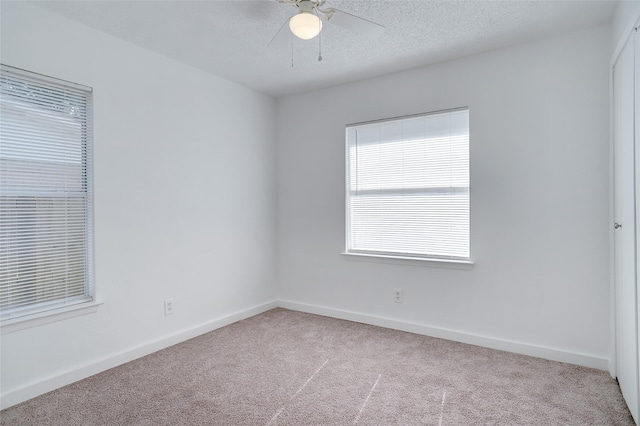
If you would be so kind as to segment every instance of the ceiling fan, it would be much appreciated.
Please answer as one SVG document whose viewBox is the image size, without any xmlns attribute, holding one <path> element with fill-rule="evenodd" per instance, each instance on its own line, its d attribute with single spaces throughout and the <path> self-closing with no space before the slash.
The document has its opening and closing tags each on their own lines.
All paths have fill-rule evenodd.
<svg viewBox="0 0 640 426">
<path fill-rule="evenodd" d="M 285 22 L 268 45 L 277 47 L 287 46 L 291 38 L 291 34 L 303 40 L 309 40 L 319 35 L 323 27 L 323 22 L 334 24 L 357 34 L 369 37 L 374 38 L 382 34 L 387 29 L 383 26 L 365 19 L 334 8 L 322 8 L 327 0 L 276 0 L 277 2 L 295 6 L 299 11 Z M 288 22 L 290 32 L 285 30 Z"/>
</svg>

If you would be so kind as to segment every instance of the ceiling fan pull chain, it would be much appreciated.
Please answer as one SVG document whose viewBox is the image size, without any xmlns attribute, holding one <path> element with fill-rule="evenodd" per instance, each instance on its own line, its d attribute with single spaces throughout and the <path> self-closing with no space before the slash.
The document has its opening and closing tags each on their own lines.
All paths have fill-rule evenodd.
<svg viewBox="0 0 640 426">
<path fill-rule="evenodd" d="M 293 33 L 291 33 L 291 67 L 294 68 L 294 40 Z"/>
</svg>

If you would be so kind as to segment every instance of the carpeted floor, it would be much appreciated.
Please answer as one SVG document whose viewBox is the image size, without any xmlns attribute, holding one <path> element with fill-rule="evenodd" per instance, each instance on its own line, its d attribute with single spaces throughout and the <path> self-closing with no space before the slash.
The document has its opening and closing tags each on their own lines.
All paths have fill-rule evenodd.
<svg viewBox="0 0 640 426">
<path fill-rule="evenodd" d="M 616 383 L 607 372 L 350 322 L 281 309 L 276 309 L 217 330 L 83 380 L 0 412 L 2 425 L 417 425 L 634 425 Z"/>
</svg>

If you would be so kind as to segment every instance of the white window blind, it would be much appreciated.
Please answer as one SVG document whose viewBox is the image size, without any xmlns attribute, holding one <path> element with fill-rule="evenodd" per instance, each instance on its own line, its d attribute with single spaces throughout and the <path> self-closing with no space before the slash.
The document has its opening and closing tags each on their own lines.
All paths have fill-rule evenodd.
<svg viewBox="0 0 640 426">
<path fill-rule="evenodd" d="M 80 303 L 92 301 L 92 164 L 91 89 L 9 67 L 0 67 L 0 318 L 9 319 Z"/>
<path fill-rule="evenodd" d="M 347 253 L 459 260 L 469 260 L 469 110 L 465 108 L 402 118 L 346 126 L 346 209 L 346 237 Z"/>
</svg>

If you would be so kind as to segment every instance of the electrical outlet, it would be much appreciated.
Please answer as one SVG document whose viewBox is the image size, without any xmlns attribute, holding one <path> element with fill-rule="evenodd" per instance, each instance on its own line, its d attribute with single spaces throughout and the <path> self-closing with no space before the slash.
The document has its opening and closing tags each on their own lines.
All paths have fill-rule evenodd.
<svg viewBox="0 0 640 426">
<path fill-rule="evenodd" d="M 166 299 L 164 302 L 165 316 L 166 316 L 174 314 L 174 304 L 172 300 L 173 299 Z"/>
<path fill-rule="evenodd" d="M 394 302 L 397 303 L 403 303 L 403 290 L 401 289 L 396 288 L 395 290 L 394 288 Z"/>
</svg>

